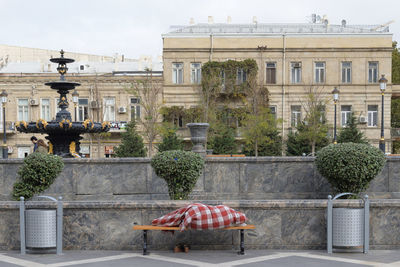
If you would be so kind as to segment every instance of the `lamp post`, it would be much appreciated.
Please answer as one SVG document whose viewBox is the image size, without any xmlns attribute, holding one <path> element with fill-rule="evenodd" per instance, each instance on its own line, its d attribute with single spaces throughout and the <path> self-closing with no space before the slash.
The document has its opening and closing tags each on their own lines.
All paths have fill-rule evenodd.
<svg viewBox="0 0 400 267">
<path fill-rule="evenodd" d="M 75 121 L 77 121 L 77 106 L 79 97 L 79 93 L 76 90 L 76 88 L 72 94 L 73 101 L 74 105 L 75 115 Z"/>
<path fill-rule="evenodd" d="M 379 80 L 380 87 L 381 93 L 381 97 L 382 101 L 381 106 L 381 137 L 379 143 L 379 147 L 382 152 L 385 153 L 385 149 L 384 130 L 384 94 L 386 89 L 386 85 L 388 80 L 384 77 L 384 74 L 382 74 L 382 76 Z"/>
<path fill-rule="evenodd" d="M 8 95 L 6 91 L 4 89 L 0 95 L 2 104 L 3 112 L 3 157 L 4 159 L 8 158 L 8 148 L 6 142 L 6 123 L 5 108 L 7 101 L 7 97 Z"/>
<path fill-rule="evenodd" d="M 337 144 L 337 135 L 336 131 L 337 119 L 337 102 L 339 99 L 339 91 L 336 86 L 335 88 L 334 86 L 334 90 L 332 91 L 334 104 L 334 144 Z"/>
</svg>

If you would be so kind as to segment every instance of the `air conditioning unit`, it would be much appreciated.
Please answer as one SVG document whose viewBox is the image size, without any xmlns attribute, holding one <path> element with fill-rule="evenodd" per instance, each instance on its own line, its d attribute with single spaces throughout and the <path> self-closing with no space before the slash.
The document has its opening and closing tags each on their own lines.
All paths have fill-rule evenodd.
<svg viewBox="0 0 400 267">
<path fill-rule="evenodd" d="M 96 101 L 91 101 L 90 104 L 90 108 L 94 109 L 98 109 L 99 107 L 98 102 Z"/>
<path fill-rule="evenodd" d="M 39 103 L 38 99 L 30 99 L 29 102 L 31 106 L 35 106 L 39 105 Z"/>
<path fill-rule="evenodd" d="M 359 122 L 363 124 L 367 123 L 367 118 L 364 116 L 360 116 L 359 118 Z"/>
<path fill-rule="evenodd" d="M 121 113 L 126 113 L 127 111 L 126 107 L 119 107 L 118 112 Z"/>
</svg>

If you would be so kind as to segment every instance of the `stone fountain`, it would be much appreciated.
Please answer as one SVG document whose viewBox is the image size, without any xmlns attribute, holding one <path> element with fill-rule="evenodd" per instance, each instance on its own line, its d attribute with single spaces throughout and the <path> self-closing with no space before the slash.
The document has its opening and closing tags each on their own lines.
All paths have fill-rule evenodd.
<svg viewBox="0 0 400 267">
<path fill-rule="evenodd" d="M 82 122 L 72 122 L 71 114 L 67 109 L 68 105 L 67 96 L 70 90 L 73 90 L 81 84 L 74 82 L 69 82 L 64 79 L 68 69 L 66 64 L 74 62 L 74 59 L 64 58 L 64 52 L 62 49 L 60 52 L 60 58 L 51 58 L 50 61 L 58 64 L 57 70 L 60 75 L 60 81 L 48 82 L 44 85 L 49 86 L 60 94 L 58 106 L 61 110 L 57 114 L 55 120 L 47 121 L 40 119 L 35 122 L 30 122 L 20 121 L 15 124 L 18 131 L 26 133 L 36 133 L 49 134 L 45 137 L 49 142 L 49 153 L 63 157 L 80 157 L 80 140 L 83 138 L 79 135 L 86 133 L 96 133 L 107 132 L 110 128 L 109 122 L 97 123 L 88 119 Z"/>
</svg>

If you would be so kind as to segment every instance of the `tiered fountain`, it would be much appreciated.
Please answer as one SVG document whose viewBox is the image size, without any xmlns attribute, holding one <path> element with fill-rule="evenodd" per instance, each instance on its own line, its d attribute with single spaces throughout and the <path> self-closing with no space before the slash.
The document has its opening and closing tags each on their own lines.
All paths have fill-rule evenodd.
<svg viewBox="0 0 400 267">
<path fill-rule="evenodd" d="M 110 124 L 107 122 L 99 123 L 93 122 L 89 119 L 82 122 L 72 122 L 71 114 L 67 109 L 68 105 L 67 96 L 70 90 L 74 90 L 76 86 L 80 86 L 79 83 L 66 81 L 64 76 L 68 69 L 66 64 L 74 62 L 74 59 L 64 58 L 64 51 L 60 50 L 61 58 L 52 58 L 50 61 L 58 64 L 57 70 L 61 76 L 59 81 L 45 83 L 46 86 L 49 86 L 60 94 L 58 105 L 61 110 L 56 114 L 56 119 L 48 122 L 40 118 L 37 122 L 29 122 L 21 121 L 16 123 L 16 127 L 18 131 L 26 133 L 43 133 L 49 135 L 45 137 L 49 142 L 49 153 L 63 157 L 80 157 L 80 141 L 83 138 L 79 135 L 86 133 L 96 133 L 107 132 L 110 128 Z"/>
</svg>

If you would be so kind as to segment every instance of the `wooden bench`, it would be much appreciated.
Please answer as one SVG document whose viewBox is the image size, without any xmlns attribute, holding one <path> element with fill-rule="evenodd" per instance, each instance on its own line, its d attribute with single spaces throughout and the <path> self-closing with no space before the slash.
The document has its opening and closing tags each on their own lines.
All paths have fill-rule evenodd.
<svg viewBox="0 0 400 267">
<path fill-rule="evenodd" d="M 147 231 L 153 230 L 170 231 L 178 231 L 181 229 L 178 227 L 165 227 L 161 226 L 143 225 L 134 225 L 132 230 L 143 230 L 143 255 L 148 255 L 147 248 Z M 240 255 L 244 255 L 244 230 L 256 229 L 254 225 L 247 225 L 245 226 L 233 226 L 214 230 L 240 230 L 240 251 L 237 253 Z"/>
</svg>

